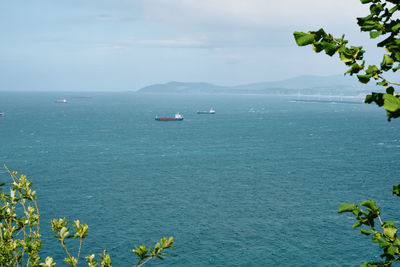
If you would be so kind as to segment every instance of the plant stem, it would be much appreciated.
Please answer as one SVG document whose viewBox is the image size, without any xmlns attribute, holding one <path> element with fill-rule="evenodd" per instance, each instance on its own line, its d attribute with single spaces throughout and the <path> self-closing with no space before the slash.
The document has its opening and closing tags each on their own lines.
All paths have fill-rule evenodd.
<svg viewBox="0 0 400 267">
<path fill-rule="evenodd" d="M 383 226 L 383 223 L 380 217 L 380 215 L 378 215 L 378 218 L 380 222 L 380 225 Z"/>
<path fill-rule="evenodd" d="M 162 253 L 161 253 L 164 249 L 165 248 L 160 248 L 159 252 L 154 256 L 151 256 L 145 260 L 145 261 L 140 264 L 137 264 L 133 267 L 140 267 L 142 266 L 152 259 L 156 256 L 161 254 L 162 256 Z"/>
<path fill-rule="evenodd" d="M 40 216 L 38 207 L 37 202 L 38 201 L 34 200 L 34 204 L 37 212 L 38 217 L 37 224 L 37 233 L 39 233 L 40 227 Z"/>
<path fill-rule="evenodd" d="M 142 266 L 152 259 L 154 257 L 150 257 L 146 259 L 143 263 L 135 265 L 135 267 L 141 267 Z"/>
<path fill-rule="evenodd" d="M 389 81 L 384 77 L 380 75 L 379 74 L 379 78 L 380 78 L 386 82 L 390 84 L 400 86 L 400 83 L 393 82 Z"/>
<path fill-rule="evenodd" d="M 21 261 L 23 264 L 24 260 L 24 249 L 22 249 L 22 251 L 21 255 L 22 253 L 21 257 L 22 259 Z M 25 227 L 26 227 L 25 225 L 22 229 L 24 234 L 24 240 L 26 240 L 26 234 Z M 28 267 L 29 265 L 29 259 L 28 257 L 27 266 Z M 26 245 L 27 244 L 23 245 L 26 246 Z"/>
<path fill-rule="evenodd" d="M 62 239 L 61 242 L 61 243 L 67 254 L 70 259 L 71 257 L 68 250 L 63 241 Z"/>
<path fill-rule="evenodd" d="M 82 236 L 80 236 L 80 242 L 77 258 L 77 263 L 78 263 L 80 255 L 80 253 L 82 245 Z"/>
</svg>

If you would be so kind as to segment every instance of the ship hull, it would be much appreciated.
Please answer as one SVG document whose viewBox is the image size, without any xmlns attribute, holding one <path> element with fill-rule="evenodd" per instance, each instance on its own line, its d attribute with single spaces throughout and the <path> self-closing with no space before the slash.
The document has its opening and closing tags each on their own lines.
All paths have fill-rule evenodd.
<svg viewBox="0 0 400 267">
<path fill-rule="evenodd" d="M 215 114 L 215 112 L 203 111 L 198 111 L 197 114 Z"/>
<path fill-rule="evenodd" d="M 155 118 L 156 121 L 181 121 L 184 119 L 182 118 Z"/>
</svg>

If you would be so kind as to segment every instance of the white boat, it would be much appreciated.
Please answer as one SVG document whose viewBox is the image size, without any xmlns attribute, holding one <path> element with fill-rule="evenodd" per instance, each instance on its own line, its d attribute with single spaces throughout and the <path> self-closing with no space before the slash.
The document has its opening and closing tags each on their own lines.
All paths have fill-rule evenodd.
<svg viewBox="0 0 400 267">
<path fill-rule="evenodd" d="M 215 114 L 215 110 L 212 108 L 208 111 L 198 111 L 197 114 Z"/>
<path fill-rule="evenodd" d="M 67 103 L 67 100 L 65 99 L 58 99 L 54 102 L 59 103 Z"/>
</svg>

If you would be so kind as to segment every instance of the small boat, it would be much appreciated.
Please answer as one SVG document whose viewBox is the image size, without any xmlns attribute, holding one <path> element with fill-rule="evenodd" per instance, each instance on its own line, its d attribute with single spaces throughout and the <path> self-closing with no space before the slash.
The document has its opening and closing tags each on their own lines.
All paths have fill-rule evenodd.
<svg viewBox="0 0 400 267">
<path fill-rule="evenodd" d="M 215 110 L 212 108 L 208 111 L 198 111 L 197 114 L 215 114 Z"/>
<path fill-rule="evenodd" d="M 174 117 L 158 117 L 158 115 L 155 119 L 155 120 L 160 121 L 182 121 L 184 119 L 182 115 L 178 113 L 174 115 L 176 116 Z"/>
<path fill-rule="evenodd" d="M 3 116 L 5 114 L 2 112 L 0 112 L 0 116 Z"/>
<path fill-rule="evenodd" d="M 58 99 L 54 102 L 59 103 L 67 103 L 67 100 L 65 99 Z"/>
</svg>

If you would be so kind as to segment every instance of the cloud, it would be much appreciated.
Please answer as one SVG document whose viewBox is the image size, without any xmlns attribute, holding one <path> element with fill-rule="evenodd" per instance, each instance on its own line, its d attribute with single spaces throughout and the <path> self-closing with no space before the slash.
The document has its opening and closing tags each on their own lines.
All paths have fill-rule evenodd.
<svg viewBox="0 0 400 267">
<path fill-rule="evenodd" d="M 239 54 L 228 53 L 224 51 L 220 51 L 220 49 L 216 49 L 215 52 L 208 57 L 212 60 L 221 61 L 227 64 L 231 65 L 235 64 L 239 64 L 244 61 L 249 59 L 249 56 L 246 56 Z"/>
<path fill-rule="evenodd" d="M 274 25 L 288 25 L 320 22 L 331 23 L 346 23 L 349 19 L 354 20 L 355 16 L 366 14 L 367 6 L 363 5 L 357 0 L 282 0 L 278 1 L 260 0 L 185 0 L 142 0 L 142 4 L 150 18 L 158 19 L 166 23 L 174 22 L 183 23 L 182 26 L 189 24 L 207 24 L 211 22 L 214 24 L 227 24 L 239 26 L 259 26 L 264 27 Z"/>
<path fill-rule="evenodd" d="M 98 48 L 107 49 L 119 50 L 124 49 L 128 49 L 132 47 L 142 46 L 145 47 L 154 47 L 158 48 L 162 47 L 175 48 L 205 48 L 210 47 L 206 40 L 192 39 L 188 38 L 166 39 L 152 39 L 144 40 L 134 39 L 130 39 L 122 40 L 118 42 L 111 44 L 101 44 L 97 45 Z"/>
<path fill-rule="evenodd" d="M 178 38 L 180 39 L 176 39 L 156 40 L 131 40 L 126 42 L 127 45 L 137 45 L 152 46 L 173 47 L 204 47 L 207 45 L 204 41 L 185 38 Z"/>
<path fill-rule="evenodd" d="M 358 33 L 359 30 L 355 22 L 357 17 L 367 15 L 369 6 L 360 4 L 359 0 L 281 0 L 277 1 L 267 0 L 147 0 L 138 0 L 143 11 L 143 18 L 153 24 L 157 24 L 164 28 L 166 33 L 177 36 L 187 36 L 188 39 L 205 40 L 210 47 L 238 46 L 272 46 L 287 45 L 291 40 L 292 32 L 296 30 L 304 31 L 317 29 L 323 26 L 328 32 L 332 32 L 336 35 L 344 32 Z"/>
<path fill-rule="evenodd" d="M 116 16 L 110 15 L 100 14 L 102 15 L 98 15 L 97 18 L 98 19 L 102 21 L 117 21 L 122 20 L 122 17 L 120 16 Z"/>
</svg>

